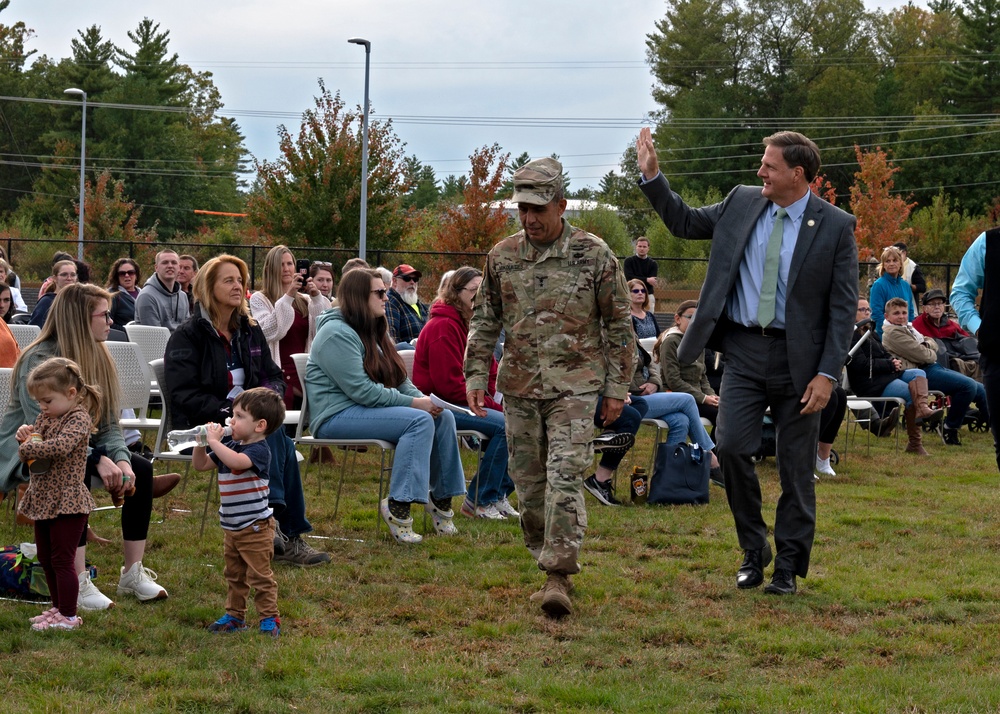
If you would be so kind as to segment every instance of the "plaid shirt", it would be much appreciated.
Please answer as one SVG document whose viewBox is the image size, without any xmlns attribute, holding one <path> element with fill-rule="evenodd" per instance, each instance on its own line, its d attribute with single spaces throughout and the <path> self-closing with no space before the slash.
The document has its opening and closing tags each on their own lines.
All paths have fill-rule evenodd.
<svg viewBox="0 0 1000 714">
<path fill-rule="evenodd" d="M 403 301 L 401 296 L 395 289 L 388 289 L 388 301 L 386 305 L 386 316 L 389 328 L 396 342 L 409 342 L 418 337 L 429 316 L 429 309 L 426 304 L 418 301 L 415 307 L 419 310 L 419 316 L 415 309 Z"/>
</svg>

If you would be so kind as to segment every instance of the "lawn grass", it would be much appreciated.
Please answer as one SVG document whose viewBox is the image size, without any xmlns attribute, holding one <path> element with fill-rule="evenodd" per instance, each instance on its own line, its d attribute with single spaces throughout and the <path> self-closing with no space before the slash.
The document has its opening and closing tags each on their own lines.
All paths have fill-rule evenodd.
<svg viewBox="0 0 1000 714">
<path fill-rule="evenodd" d="M 313 465 L 306 480 L 307 512 L 321 539 L 310 542 L 332 553 L 332 564 L 308 570 L 276 565 L 283 632 L 278 642 L 252 632 L 212 636 L 203 628 L 223 613 L 221 532 L 213 515 L 202 539 L 198 534 L 208 475 L 192 474 L 184 493 L 170 494 L 172 510 L 164 523 L 152 525 L 145 565 L 157 571 L 171 598 L 148 605 L 122 599 L 113 611 L 85 614 L 81 632 L 32 633 L 26 619 L 41 609 L 34 605 L 0 601 L 0 670 L 6 695 L 3 711 L 358 712 L 592 712 L 983 712 L 1000 710 L 1000 594 L 997 475 L 990 434 L 963 432 L 963 448 L 946 447 L 928 437 L 929 459 L 894 453 L 891 439 L 879 439 L 867 457 L 861 434 L 837 469 L 839 476 L 817 483 L 818 527 L 810 574 L 795 597 L 780 598 L 734 588 L 740 554 L 723 492 L 715 486 L 708 506 L 605 508 L 587 496 L 590 522 L 575 586 L 573 616 L 556 623 L 527 600 L 543 579 L 524 547 L 516 524 L 457 519 L 459 537 L 428 536 L 420 547 L 400 547 L 376 526 L 377 454 L 362 455 L 344 487 L 338 520 L 332 520 L 336 480 L 327 466 L 320 496 Z M 116 544 L 88 550 L 99 571 L 97 585 L 113 598 L 120 561 L 116 515 L 94 514 L 92 526 Z M 759 465 L 769 522 L 778 493 L 773 458 Z M 634 462 L 648 464 L 651 437 L 643 429 Z M 14 540 L 31 539 L 31 530 L 21 527 Z M 11 537 L 7 510 L 1 525 Z M 624 475 L 617 492 L 628 493 Z"/>
</svg>

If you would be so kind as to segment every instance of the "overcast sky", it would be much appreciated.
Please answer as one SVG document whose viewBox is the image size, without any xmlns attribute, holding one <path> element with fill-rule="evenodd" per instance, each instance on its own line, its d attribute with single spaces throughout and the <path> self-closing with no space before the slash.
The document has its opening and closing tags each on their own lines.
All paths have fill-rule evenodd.
<svg viewBox="0 0 1000 714">
<path fill-rule="evenodd" d="M 664 0 L 512 0 L 505 3 L 445 0 L 282 0 L 176 0 L 150 4 L 107 0 L 13 0 L 0 19 L 5 25 L 21 20 L 36 33 L 28 47 L 56 59 L 70 56 L 70 43 L 78 31 L 97 23 L 106 39 L 126 49 L 132 46 L 126 35 L 147 15 L 170 33 L 170 49 L 195 70 L 212 72 L 228 113 L 236 118 L 246 138 L 246 146 L 255 157 L 273 159 L 277 154 L 276 126 L 283 123 L 296 133 L 302 111 L 311 107 L 320 77 L 351 106 L 364 102 L 364 48 L 347 43 L 347 38 L 360 36 L 372 42 L 370 93 L 374 117 L 391 116 L 407 153 L 434 167 L 439 178 L 468 171 L 468 156 L 475 148 L 496 142 L 514 156 L 560 154 L 574 188 L 598 184 L 600 177 L 617 166 L 622 153 L 654 106 L 651 96 L 652 78 L 645 64 L 645 38 L 668 8 Z M 893 8 L 905 3 L 891 0 L 864 0 L 869 7 Z"/>
</svg>

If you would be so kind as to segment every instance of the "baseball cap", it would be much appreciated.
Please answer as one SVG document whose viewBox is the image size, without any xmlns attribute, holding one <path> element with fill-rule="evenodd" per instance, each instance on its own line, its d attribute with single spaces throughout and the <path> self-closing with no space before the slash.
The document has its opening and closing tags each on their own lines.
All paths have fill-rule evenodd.
<svg viewBox="0 0 1000 714">
<path fill-rule="evenodd" d="M 394 269 L 392 273 L 393 277 L 397 277 L 414 275 L 419 280 L 422 276 L 421 272 L 407 264 L 401 264 Z"/>
<path fill-rule="evenodd" d="M 921 301 L 923 306 L 929 304 L 931 300 L 940 299 L 947 302 L 946 296 L 942 290 L 935 288 L 934 289 L 928 290 L 922 297 Z"/>
<path fill-rule="evenodd" d="M 546 157 L 529 162 L 515 171 L 513 178 L 514 190 L 512 201 L 516 203 L 525 203 L 537 205 L 545 205 L 552 201 L 558 190 L 562 188 L 562 166 L 560 162 L 550 157 Z"/>
</svg>

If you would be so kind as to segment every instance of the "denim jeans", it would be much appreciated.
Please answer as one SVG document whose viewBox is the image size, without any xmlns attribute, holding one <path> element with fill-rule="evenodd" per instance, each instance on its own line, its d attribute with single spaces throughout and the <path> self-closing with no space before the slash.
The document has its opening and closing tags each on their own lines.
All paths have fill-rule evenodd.
<svg viewBox="0 0 1000 714">
<path fill-rule="evenodd" d="M 452 411 L 446 410 L 435 418 L 425 411 L 410 407 L 390 407 L 370 408 L 355 404 L 335 414 L 320 426 L 315 434 L 317 438 L 336 439 L 353 439 L 374 438 L 396 443 L 389 489 L 389 499 L 407 503 L 427 503 L 429 493 L 437 500 L 465 494 L 465 480 L 458 449 L 455 421 Z"/>
<path fill-rule="evenodd" d="M 456 428 L 460 430 L 476 430 L 487 435 L 488 441 L 484 446 L 478 472 L 469 484 L 468 491 L 468 499 L 479 505 L 492 504 L 507 496 L 514 491 L 514 485 L 508 473 L 508 455 L 504 413 L 486 408 L 486 417 L 469 416 L 458 412 L 453 412 Z"/>
<path fill-rule="evenodd" d="M 284 535 L 291 537 L 307 533 L 313 530 L 305 515 L 305 507 L 302 481 L 294 444 L 286 434 L 284 429 L 280 428 L 265 438 L 271 454 L 271 460 L 269 486 L 269 503 L 275 511 L 275 516 Z"/>
<path fill-rule="evenodd" d="M 632 404 L 625 404 L 619 417 L 611 425 L 605 425 L 600 422 L 600 415 L 604 397 L 599 397 L 595 410 L 594 425 L 601 428 L 605 431 L 611 431 L 617 433 L 629 433 L 635 436 L 641 425 L 641 421 L 646 413 L 647 407 L 643 397 L 632 397 Z M 599 465 L 614 471 L 623 459 L 626 452 L 603 452 Z"/>
<path fill-rule="evenodd" d="M 668 424 L 669 430 L 666 445 L 671 446 L 680 443 L 689 437 L 703 449 L 710 450 L 716 446 L 702 425 L 698 408 L 693 396 L 689 394 L 677 392 L 659 392 L 642 397 L 648 406 L 646 418 L 663 420 Z"/>
<path fill-rule="evenodd" d="M 947 428 L 956 429 L 961 428 L 966 414 L 972 401 L 976 401 L 981 408 L 986 404 L 985 391 L 982 384 L 956 371 L 942 367 L 936 363 L 924 366 L 927 377 L 929 389 L 943 392 L 950 397 L 951 403 L 944 423 Z"/>
<path fill-rule="evenodd" d="M 882 397 L 897 398 L 904 400 L 905 404 L 908 406 L 912 405 L 912 399 L 908 385 L 913 379 L 920 377 L 925 377 L 926 373 L 921 369 L 908 369 L 885 387 L 881 395 Z"/>
</svg>

